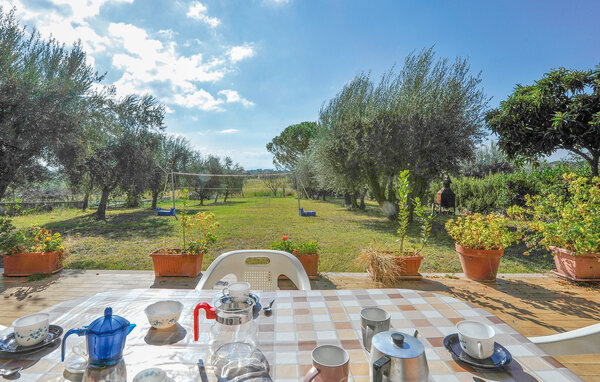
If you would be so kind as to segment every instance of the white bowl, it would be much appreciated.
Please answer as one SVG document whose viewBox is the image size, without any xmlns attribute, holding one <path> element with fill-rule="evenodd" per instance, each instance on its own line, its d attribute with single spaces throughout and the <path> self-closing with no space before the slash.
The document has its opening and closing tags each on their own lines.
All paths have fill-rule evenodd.
<svg viewBox="0 0 600 382">
<path fill-rule="evenodd" d="M 141 371 L 134 377 L 133 382 L 170 382 L 174 380 L 170 379 L 163 370 L 159 368 L 150 368 Z"/>
<path fill-rule="evenodd" d="M 19 318 L 13 322 L 14 334 L 17 343 L 22 346 L 31 346 L 39 343 L 47 338 L 49 327 L 49 314 L 45 313 L 37 313 Z"/>
<path fill-rule="evenodd" d="M 144 310 L 148 318 L 150 324 L 157 329 L 165 329 L 171 327 L 177 323 L 183 309 L 183 305 L 177 301 L 167 300 L 169 301 L 160 301 L 148 306 Z"/>
</svg>

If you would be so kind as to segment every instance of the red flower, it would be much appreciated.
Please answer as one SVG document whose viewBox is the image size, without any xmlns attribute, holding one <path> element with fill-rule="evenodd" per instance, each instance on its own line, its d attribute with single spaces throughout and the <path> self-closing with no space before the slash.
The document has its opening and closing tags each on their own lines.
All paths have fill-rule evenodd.
<svg viewBox="0 0 600 382">
<path fill-rule="evenodd" d="M 296 256 L 300 255 L 299 254 L 299 251 L 296 249 L 293 250 L 293 255 Z"/>
<path fill-rule="evenodd" d="M 284 241 L 284 242 L 288 240 L 288 236 L 284 235 L 283 237 L 282 235 L 282 241 Z"/>
</svg>

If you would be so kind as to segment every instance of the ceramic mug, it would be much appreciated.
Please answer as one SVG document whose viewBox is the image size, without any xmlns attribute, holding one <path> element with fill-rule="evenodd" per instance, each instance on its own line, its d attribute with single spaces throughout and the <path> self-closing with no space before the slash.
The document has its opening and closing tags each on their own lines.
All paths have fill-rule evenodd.
<svg viewBox="0 0 600 382">
<path fill-rule="evenodd" d="M 223 295 L 229 295 L 233 297 L 246 297 L 250 295 L 251 284 L 247 282 L 236 282 L 230 284 L 223 289 Z"/>
<path fill-rule="evenodd" d="M 315 348 L 312 352 L 312 360 L 313 365 L 304 378 L 304 382 L 316 381 L 319 382 L 347 382 L 349 374 L 349 355 L 343 348 L 333 345 L 322 345 Z"/>
<path fill-rule="evenodd" d="M 490 326 L 480 322 L 471 320 L 465 320 L 458 323 L 456 326 L 458 333 L 460 345 L 463 351 L 464 351 L 470 356 L 477 359 L 483 359 L 491 357 L 494 352 L 494 339 L 495 333 L 494 329 Z"/>
<path fill-rule="evenodd" d="M 390 327 L 390 314 L 386 311 L 380 308 L 374 307 L 366 307 L 361 310 L 361 326 L 363 342 L 363 345 L 366 350 L 370 352 L 371 348 L 371 342 L 374 335 L 378 333 L 388 331 Z"/>
<path fill-rule="evenodd" d="M 49 314 L 45 313 L 37 313 L 19 318 L 13 322 L 14 334 L 17 343 L 22 346 L 31 346 L 39 343 L 47 338 L 49 327 Z"/>
</svg>

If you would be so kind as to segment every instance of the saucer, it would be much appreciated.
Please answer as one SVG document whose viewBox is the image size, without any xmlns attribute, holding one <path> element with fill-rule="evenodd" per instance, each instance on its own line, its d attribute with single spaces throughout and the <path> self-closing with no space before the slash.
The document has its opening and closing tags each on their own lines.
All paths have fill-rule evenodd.
<svg viewBox="0 0 600 382">
<path fill-rule="evenodd" d="M 494 342 L 494 352 L 491 357 L 483 359 L 474 358 L 463 352 L 459 342 L 458 333 L 447 335 L 443 340 L 443 344 L 452 355 L 455 360 L 458 360 L 476 368 L 487 369 L 494 369 L 502 367 L 510 362 L 512 359 L 510 352 L 498 343 Z"/>
<path fill-rule="evenodd" d="M 15 338 L 14 333 L 11 333 L 0 339 L 0 351 L 13 354 L 26 353 L 41 349 L 49 346 L 55 342 L 52 342 L 62 335 L 63 331 L 62 327 L 55 325 L 49 325 L 48 333 L 46 338 L 40 342 L 34 345 L 28 346 L 22 346 L 18 344 Z"/>
</svg>

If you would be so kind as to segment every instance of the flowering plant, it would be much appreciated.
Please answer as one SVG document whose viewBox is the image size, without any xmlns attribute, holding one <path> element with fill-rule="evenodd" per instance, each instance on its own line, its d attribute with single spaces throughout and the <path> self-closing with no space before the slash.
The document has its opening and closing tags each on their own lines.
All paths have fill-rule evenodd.
<svg viewBox="0 0 600 382">
<path fill-rule="evenodd" d="M 30 253 L 42 252 L 46 253 L 53 252 L 63 252 L 64 248 L 62 246 L 63 239 L 59 233 L 52 233 L 52 231 L 44 228 L 34 227 L 18 230 L 13 226 L 11 221 L 5 217 L 0 220 L 0 253 L 5 253 L 9 255 L 25 252 L 32 252 Z"/>
<path fill-rule="evenodd" d="M 493 213 L 486 216 L 477 213 L 470 216 L 460 217 L 450 220 L 446 224 L 446 228 L 450 236 L 455 240 L 458 245 L 472 249 L 493 250 L 502 249 L 509 246 L 519 240 L 521 236 L 519 232 L 511 232 L 506 225 L 508 220 L 501 216 Z"/>
<path fill-rule="evenodd" d="M 182 211 L 180 215 L 180 227 L 182 234 L 183 244 L 182 253 L 187 254 L 199 254 L 204 253 L 214 244 L 218 241 L 215 231 L 220 227 L 220 223 L 217 221 L 214 213 L 209 213 L 199 212 L 193 215 L 189 215 L 187 205 L 189 197 L 187 189 L 184 189 L 183 199 L 184 199 Z"/>
<path fill-rule="evenodd" d="M 568 196 L 546 192 L 542 195 L 532 196 L 526 195 L 526 208 L 514 206 L 508 210 L 508 214 L 523 222 L 525 228 L 529 229 L 527 237 L 528 246 L 553 246 L 569 250 L 576 254 L 593 253 L 600 253 L 600 201 L 600 177 L 595 177 L 590 180 L 584 177 L 578 177 L 572 173 L 562 175 L 568 184 Z"/>
<path fill-rule="evenodd" d="M 304 254 L 317 254 L 320 248 L 316 241 L 304 242 L 295 242 L 291 240 L 287 235 L 283 235 L 280 241 L 272 243 L 271 249 L 283 251 L 290 253 L 297 257 Z"/>
</svg>

